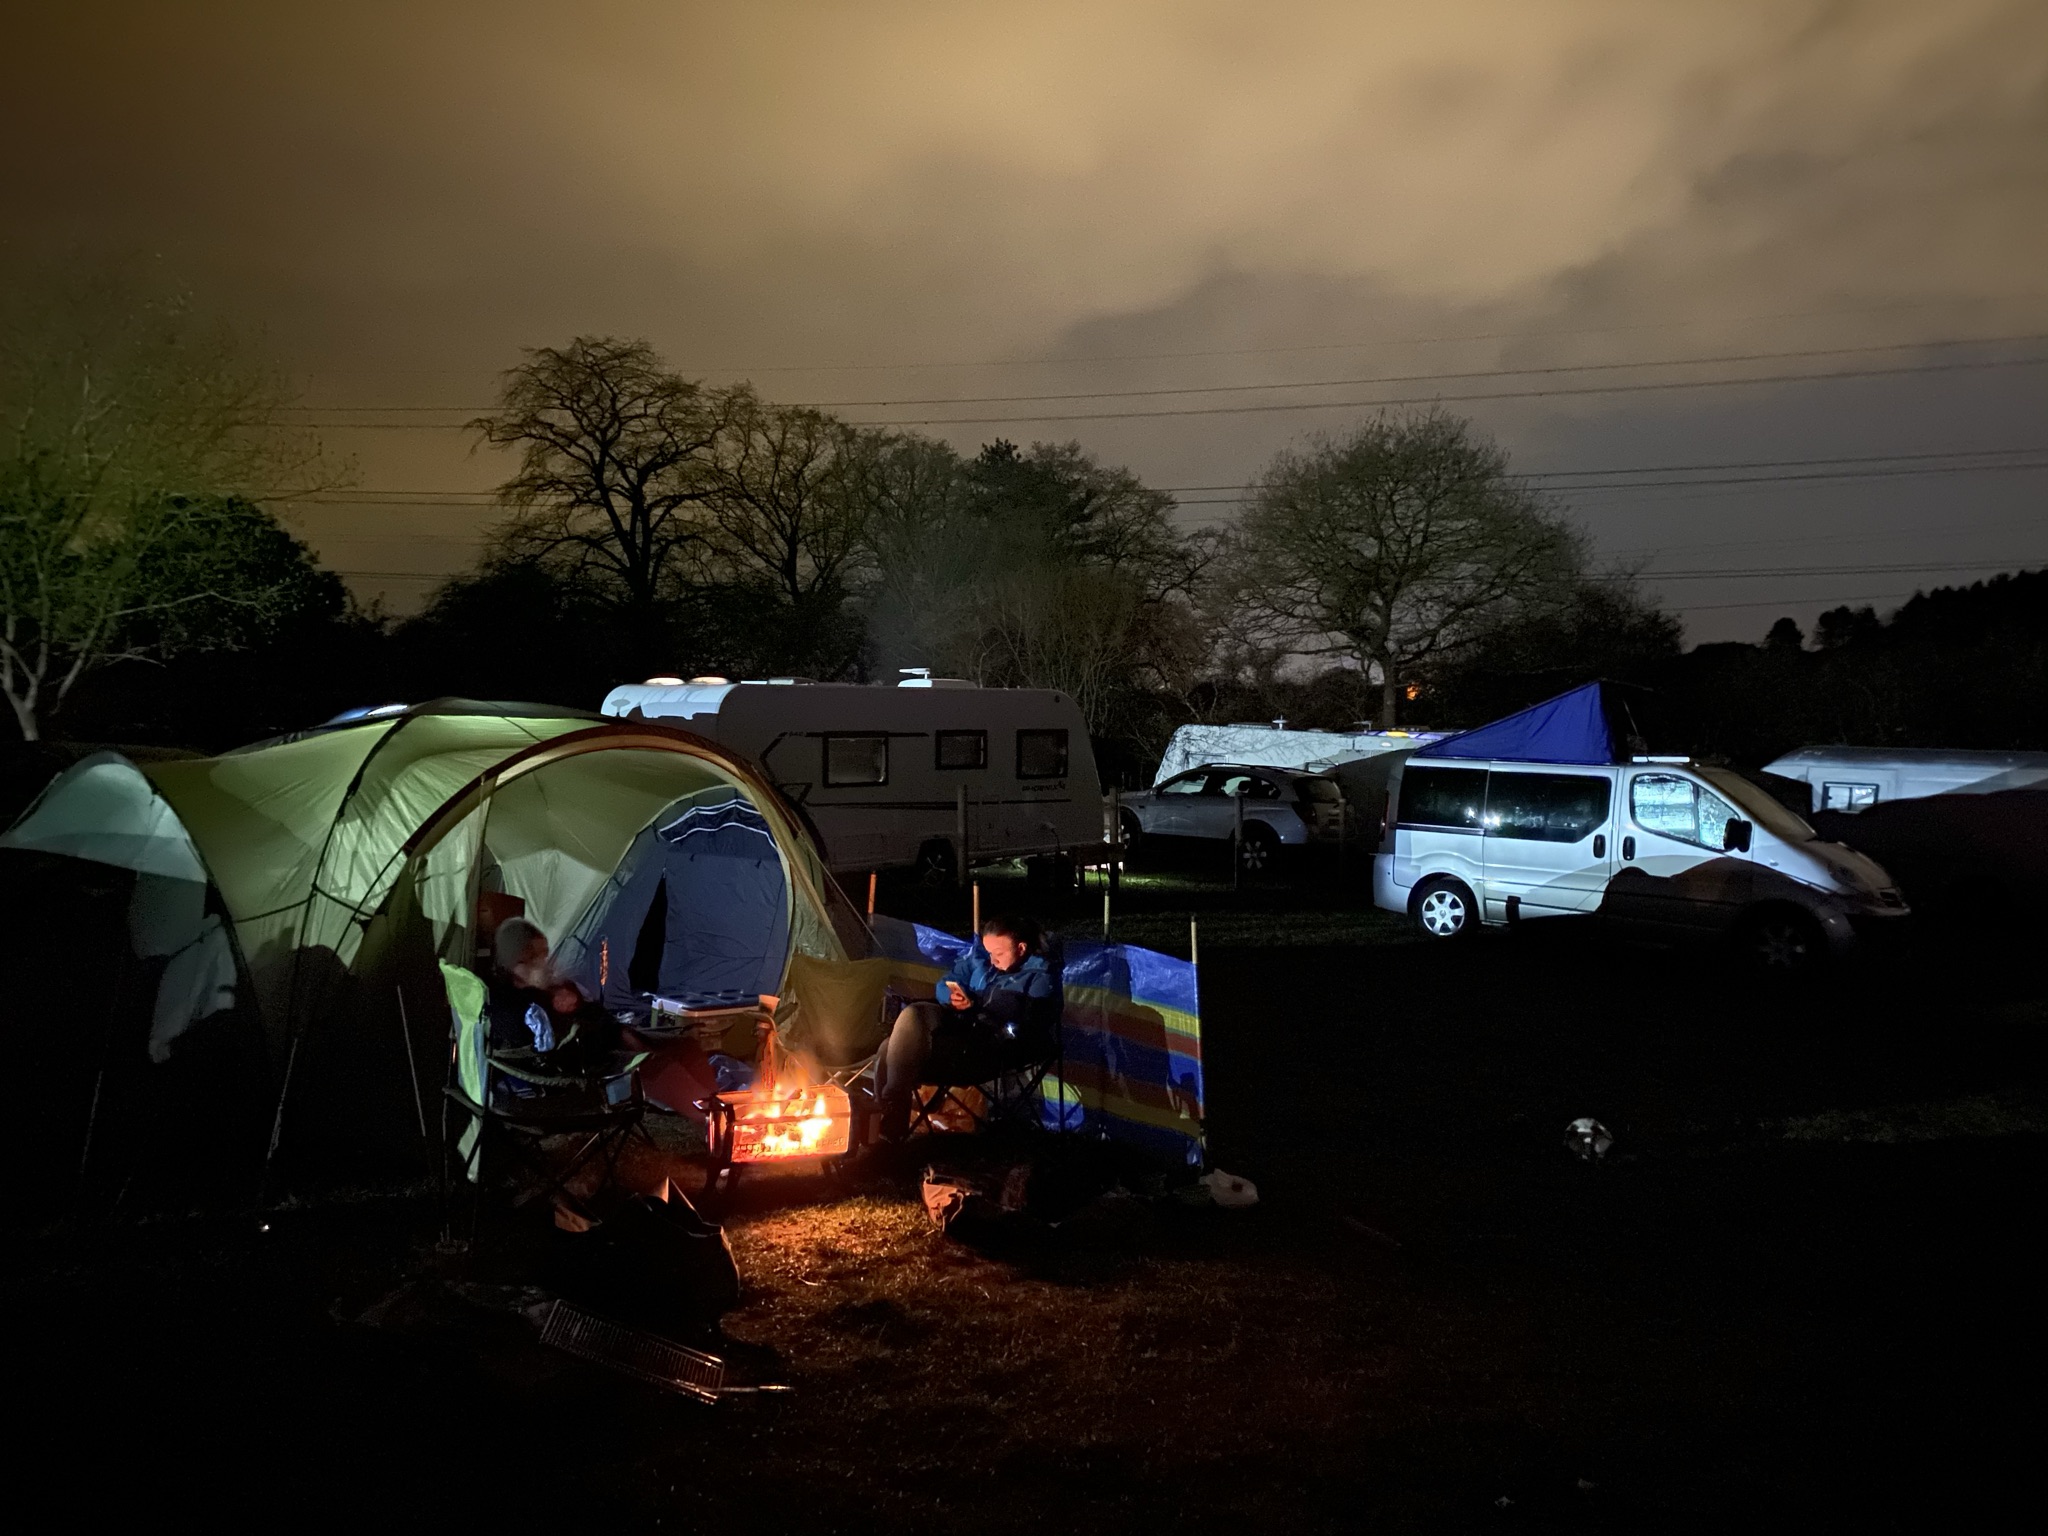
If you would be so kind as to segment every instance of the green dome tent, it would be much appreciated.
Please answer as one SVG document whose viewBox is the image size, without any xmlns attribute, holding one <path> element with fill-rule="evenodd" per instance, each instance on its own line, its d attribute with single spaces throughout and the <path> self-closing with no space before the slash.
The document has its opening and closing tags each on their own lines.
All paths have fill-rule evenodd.
<svg viewBox="0 0 2048 1536">
<path fill-rule="evenodd" d="M 512 896 L 576 966 L 625 969 L 648 899 L 650 857 L 696 859 L 691 881 L 669 878 L 668 944 L 709 931 L 718 978 L 778 992 L 793 954 L 833 963 L 868 954 L 868 932 L 830 880 L 799 819 L 752 767 L 715 744 L 674 729 L 540 707 L 445 699 L 341 723 L 209 758 L 144 763 L 101 752 L 59 775 L 3 838 L 0 847 L 68 856 L 135 872 L 129 927 L 137 956 L 166 957 L 149 1032 L 150 1055 L 165 1061 L 203 1019 L 232 1010 L 261 1024 L 278 1094 L 271 1149 L 310 1133 L 343 1154 L 423 1125 L 446 1060 L 447 1010 L 436 961 L 473 963 L 480 892 Z M 622 924 L 605 921 L 624 893 L 642 901 L 625 912 L 624 953 L 609 946 Z M 665 845 L 655 833 L 715 826 L 721 837 Z M 664 954 L 658 972 L 666 982 L 678 967 Z"/>
</svg>

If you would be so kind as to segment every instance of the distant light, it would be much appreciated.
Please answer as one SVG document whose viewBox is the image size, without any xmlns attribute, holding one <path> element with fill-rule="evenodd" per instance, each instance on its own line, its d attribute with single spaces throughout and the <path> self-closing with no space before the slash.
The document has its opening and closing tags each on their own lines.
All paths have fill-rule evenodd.
<svg viewBox="0 0 2048 1536">
<path fill-rule="evenodd" d="M 693 685 L 726 685 L 730 682 L 727 677 L 716 675 L 700 675 L 688 680 Z"/>
<path fill-rule="evenodd" d="M 682 686 L 684 681 L 681 677 L 665 675 L 661 675 L 648 678 L 644 681 L 646 686 L 660 686 L 665 687 Z"/>
</svg>

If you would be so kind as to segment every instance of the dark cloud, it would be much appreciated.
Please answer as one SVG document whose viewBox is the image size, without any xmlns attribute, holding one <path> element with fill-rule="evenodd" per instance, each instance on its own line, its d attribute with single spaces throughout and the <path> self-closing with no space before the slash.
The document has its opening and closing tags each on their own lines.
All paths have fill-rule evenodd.
<svg viewBox="0 0 2048 1536">
<path fill-rule="evenodd" d="M 646 335 L 686 369 L 752 371 L 773 394 L 810 399 L 1187 386 L 1871 344 L 2048 331 L 2048 10 L 2032 0 L 1945 0 L 1945 4 L 1084 6 L 782 5 L 71 6 L 13 30 L 14 82 L 0 115 L 12 152 L 0 219 L 15 253 L 160 250 L 204 292 L 267 330 L 317 404 L 474 402 L 520 348 L 591 330 Z M 1804 457 L 2039 441 L 2047 369 L 1763 389 L 1474 404 L 1470 409 L 1532 467 Z M 1653 497 L 1627 515 L 1595 496 L 1580 505 L 1604 544 L 1696 569 L 1744 544 L 1744 567 L 1876 527 L 1902 562 L 1955 550 L 2038 559 L 2041 473 Z M 1076 436 L 1166 484 L 1237 483 L 1292 434 L 1342 418 L 1319 413 L 962 428 L 956 436 Z M 475 512 L 436 513 L 438 545 L 394 543 L 419 517 L 328 511 L 312 526 L 339 563 L 372 570 L 456 564 Z M 370 486 L 482 486 L 495 471 L 452 433 L 350 433 Z M 1810 594 L 1814 578 L 1670 586 L 1700 635 L 1751 632 L 1771 615 L 1717 604 Z M 1357 341 L 1359 348 L 986 368 L 808 368 L 1296 348 Z"/>
</svg>

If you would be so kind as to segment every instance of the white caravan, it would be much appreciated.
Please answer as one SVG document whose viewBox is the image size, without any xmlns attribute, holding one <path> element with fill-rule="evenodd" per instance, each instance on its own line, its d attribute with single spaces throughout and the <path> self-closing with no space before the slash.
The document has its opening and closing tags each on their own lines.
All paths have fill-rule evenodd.
<svg viewBox="0 0 2048 1536">
<path fill-rule="evenodd" d="M 1877 749 L 1836 746 L 1803 748 L 1766 765 L 1764 772 L 1809 785 L 1809 811 L 1859 812 L 1888 801 L 1958 793 L 1983 794 L 2022 788 L 2048 788 L 2048 753 L 2036 752 L 1899 748 Z"/>
<path fill-rule="evenodd" d="M 1085 724 L 1076 705 L 1063 692 L 991 688 L 919 674 L 898 685 L 827 684 L 798 679 L 732 682 L 716 678 L 658 678 L 614 688 L 601 705 L 605 715 L 671 724 L 748 754 L 809 818 L 832 868 L 843 873 L 916 865 L 934 879 L 952 878 L 975 863 L 1020 856 L 1101 855 L 1105 839 L 1103 800 Z"/>
<path fill-rule="evenodd" d="M 1736 935 L 1766 965 L 1796 966 L 1848 945 L 1858 931 L 1882 930 L 1906 913 L 1905 903 L 1884 869 L 1859 853 L 1826 841 L 1762 789 L 1731 770 L 1672 758 L 1641 758 L 1613 765 L 1429 756 L 1424 751 L 1406 760 L 1394 777 L 1389 816 L 1374 867 L 1375 905 L 1412 916 L 1425 936 L 1451 939 L 1482 925 L 1595 911 L 1654 937 Z"/>
</svg>

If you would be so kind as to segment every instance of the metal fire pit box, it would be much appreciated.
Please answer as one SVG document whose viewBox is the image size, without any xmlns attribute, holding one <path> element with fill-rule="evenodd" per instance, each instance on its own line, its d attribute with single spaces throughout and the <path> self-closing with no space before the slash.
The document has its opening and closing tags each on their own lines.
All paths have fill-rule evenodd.
<svg viewBox="0 0 2048 1536">
<path fill-rule="evenodd" d="M 710 1165 L 714 1173 L 742 1165 L 779 1163 L 846 1155 L 855 1142 L 855 1108 L 847 1091 L 835 1084 L 806 1087 L 792 1094 L 747 1089 L 718 1094 L 702 1102 L 708 1116 Z"/>
</svg>

